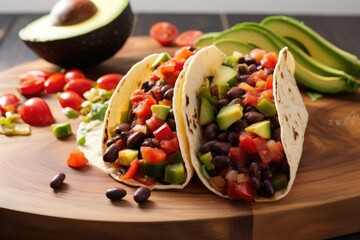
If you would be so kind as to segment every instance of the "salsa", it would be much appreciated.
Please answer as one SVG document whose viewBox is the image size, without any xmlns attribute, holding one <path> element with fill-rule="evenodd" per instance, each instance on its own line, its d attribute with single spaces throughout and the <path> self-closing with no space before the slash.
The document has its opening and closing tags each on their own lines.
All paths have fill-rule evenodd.
<svg viewBox="0 0 360 240">
<path fill-rule="evenodd" d="M 280 128 L 277 116 L 277 111 L 275 106 L 272 86 L 274 69 L 277 62 L 277 54 L 273 52 L 266 52 L 260 49 L 255 49 L 246 55 L 236 52 L 227 58 L 225 62 L 216 72 L 213 76 L 208 76 L 197 94 L 200 106 L 199 121 L 202 128 L 203 137 L 202 144 L 198 152 L 198 157 L 202 165 L 202 170 L 210 185 L 220 193 L 234 199 L 241 199 L 247 201 L 254 201 L 256 196 L 268 198 L 273 197 L 276 191 L 286 188 L 289 178 L 289 168 L 280 138 Z"/>
<path fill-rule="evenodd" d="M 183 47 L 176 52 L 173 58 L 166 53 L 160 54 L 151 67 L 153 71 L 149 78 L 142 84 L 141 88 L 134 91 L 131 96 L 130 101 L 131 106 L 127 116 L 127 121 L 116 126 L 113 136 L 107 141 L 107 148 L 103 156 L 103 160 L 112 164 L 117 170 L 122 179 L 131 179 L 146 185 L 152 185 L 156 183 L 167 184 L 181 184 L 185 181 L 187 176 L 180 150 L 176 129 L 176 125 L 173 112 L 173 104 L 174 86 L 186 60 L 195 53 L 195 49 L 188 47 Z"/>
</svg>

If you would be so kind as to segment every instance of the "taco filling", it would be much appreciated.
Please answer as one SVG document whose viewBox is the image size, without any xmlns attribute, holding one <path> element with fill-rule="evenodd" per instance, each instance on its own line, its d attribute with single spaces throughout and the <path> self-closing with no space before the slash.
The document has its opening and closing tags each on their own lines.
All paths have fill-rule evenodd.
<svg viewBox="0 0 360 240">
<path fill-rule="evenodd" d="M 194 49 L 184 47 L 177 51 L 172 59 L 167 53 L 160 53 L 156 58 L 144 66 L 149 72 L 146 79 L 128 79 L 131 83 L 123 83 L 124 86 L 120 86 L 116 94 L 120 95 L 130 90 L 124 84 L 140 85 L 130 93 L 130 99 L 121 98 L 121 101 L 128 101 L 127 109 L 116 107 L 120 99 L 112 100 L 112 105 L 108 111 L 117 111 L 117 116 L 120 116 L 115 125 L 109 127 L 107 131 L 111 134 L 106 139 L 106 146 L 103 156 L 103 160 L 113 176 L 118 180 L 133 185 L 146 185 L 150 186 L 161 185 L 172 185 L 183 186 L 191 177 L 191 173 L 189 168 L 190 162 L 186 167 L 186 159 L 184 159 L 181 149 L 182 144 L 179 140 L 174 112 L 174 87 L 187 59 L 195 53 Z M 144 71 L 146 70 L 137 68 L 129 71 Z M 108 118 L 112 118 L 109 114 Z"/>
<path fill-rule="evenodd" d="M 279 114 L 274 97 L 274 71 L 277 66 L 278 54 L 274 52 L 267 52 L 259 49 L 255 49 L 245 55 L 236 52 L 231 56 L 222 59 L 218 65 L 208 66 L 209 72 L 194 69 L 190 69 L 185 83 L 188 93 L 185 113 L 188 129 L 189 139 L 193 138 L 200 143 L 190 142 L 192 150 L 192 161 L 195 169 L 203 182 L 214 192 L 221 196 L 248 201 L 254 201 L 258 199 L 273 199 L 277 193 L 287 191 L 290 179 L 295 177 L 290 172 L 289 162 L 285 153 L 281 135 L 282 130 L 279 121 Z M 203 50 L 202 56 L 208 54 L 207 58 L 216 58 L 216 54 L 211 56 L 212 51 L 219 52 L 213 48 Z M 191 102 L 191 87 L 196 95 L 196 103 Z M 202 60 L 203 65 L 211 65 L 211 60 L 207 61 Z M 194 68 L 202 68 L 201 64 L 193 63 Z M 189 81 L 201 81 L 201 84 L 194 85 Z M 198 77 L 192 77 L 197 73 Z"/>
</svg>

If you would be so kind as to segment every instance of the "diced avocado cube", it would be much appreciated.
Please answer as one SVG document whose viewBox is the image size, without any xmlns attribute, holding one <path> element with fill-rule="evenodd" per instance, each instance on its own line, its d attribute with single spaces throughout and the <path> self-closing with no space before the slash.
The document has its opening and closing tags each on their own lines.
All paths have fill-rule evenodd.
<svg viewBox="0 0 360 240">
<path fill-rule="evenodd" d="M 170 163 L 182 163 L 183 161 L 182 154 L 181 156 L 181 151 L 178 151 L 174 153 L 168 157 L 167 161 Z"/>
<path fill-rule="evenodd" d="M 80 112 L 75 110 L 74 109 L 69 107 L 64 107 L 66 108 L 62 108 L 62 110 L 61 110 L 64 115 L 68 118 L 73 119 L 77 118 L 79 116 Z"/>
<path fill-rule="evenodd" d="M 214 118 L 214 113 L 212 105 L 210 103 L 207 99 L 203 98 L 202 97 L 201 102 L 200 108 L 199 121 L 200 125 L 205 125 L 210 123 L 213 122 Z"/>
<path fill-rule="evenodd" d="M 221 130 L 225 130 L 229 127 L 235 122 L 241 119 L 243 115 L 243 109 L 240 104 L 230 104 L 232 105 L 228 105 L 221 108 L 217 116 L 217 122 L 220 129 Z"/>
<path fill-rule="evenodd" d="M 255 107 L 266 117 L 272 117 L 276 115 L 277 111 L 274 103 L 266 98 L 262 98 Z"/>
<path fill-rule="evenodd" d="M 126 166 L 130 166 L 130 164 L 133 160 L 137 158 L 138 154 L 138 150 L 132 149 L 122 149 L 124 150 L 120 150 L 118 154 L 118 161 L 120 165 Z"/>
<path fill-rule="evenodd" d="M 205 98 L 207 100 L 213 105 L 217 104 L 217 100 L 211 95 L 210 89 L 211 88 L 203 86 L 205 87 L 201 87 L 201 88 L 197 95 L 198 99 Z"/>
<path fill-rule="evenodd" d="M 71 126 L 69 122 L 65 122 L 67 123 L 60 123 L 52 124 L 50 128 L 51 128 L 52 131 L 56 138 L 62 138 L 67 137 L 71 135 L 72 135 L 72 131 Z"/>
<path fill-rule="evenodd" d="M 171 108 L 169 107 L 171 106 L 156 104 L 155 104 L 151 106 L 151 110 L 153 115 L 154 116 L 162 120 L 165 120 Z"/>
<path fill-rule="evenodd" d="M 202 172 L 203 174 L 207 180 L 211 179 L 211 178 L 206 169 L 205 165 L 202 165 Z"/>
<path fill-rule="evenodd" d="M 183 183 L 186 179 L 187 175 L 186 174 L 185 168 L 182 163 L 176 163 L 174 164 L 168 164 L 165 168 L 165 172 L 164 181 L 173 184 L 179 184 Z"/>
<path fill-rule="evenodd" d="M 275 175 L 271 180 L 272 183 L 275 191 L 278 191 L 287 187 L 288 183 L 287 177 L 282 173 L 279 173 Z"/>
<path fill-rule="evenodd" d="M 213 157 L 212 156 L 211 152 L 210 151 L 204 154 L 199 153 L 199 158 L 203 164 L 206 168 L 207 170 L 211 170 L 215 168 L 214 164 L 211 161 Z"/>
<path fill-rule="evenodd" d="M 246 130 L 244 131 L 256 134 L 261 137 L 265 139 L 270 139 L 271 137 L 271 131 L 270 120 L 265 120 L 263 121 L 259 121 L 261 122 L 254 123 L 244 129 Z"/>
<path fill-rule="evenodd" d="M 238 63 L 239 58 L 243 56 L 243 54 L 237 51 L 234 51 L 231 55 L 227 57 L 225 61 L 226 65 L 232 66 L 233 67 L 237 65 Z"/>
<path fill-rule="evenodd" d="M 226 83 L 219 83 L 218 86 L 218 97 L 219 99 L 223 99 L 227 97 L 227 93 L 229 89 L 229 85 Z"/>
<path fill-rule="evenodd" d="M 229 87 L 233 86 L 236 82 L 237 71 L 236 70 L 232 68 L 227 66 L 221 65 L 214 75 L 213 82 L 212 80 L 211 86 L 218 85 L 221 83 L 226 83 Z"/>
<path fill-rule="evenodd" d="M 151 69 L 154 69 L 158 67 L 162 62 L 166 62 L 167 61 L 171 58 L 169 54 L 165 52 L 161 53 L 159 55 L 152 64 L 151 67 Z"/>
<path fill-rule="evenodd" d="M 167 167 L 168 161 L 166 161 L 159 163 L 151 163 L 140 160 L 140 172 L 146 176 L 153 178 L 156 178 L 164 176 L 165 169 L 166 165 Z"/>
</svg>

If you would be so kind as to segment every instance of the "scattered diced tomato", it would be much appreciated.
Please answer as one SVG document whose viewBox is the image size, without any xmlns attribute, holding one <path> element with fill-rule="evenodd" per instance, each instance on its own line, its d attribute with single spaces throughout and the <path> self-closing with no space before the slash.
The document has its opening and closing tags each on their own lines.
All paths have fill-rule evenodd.
<svg viewBox="0 0 360 240">
<path fill-rule="evenodd" d="M 122 179 L 130 179 L 132 178 L 137 174 L 140 164 L 139 160 L 137 158 L 132 161 L 131 160 L 130 166 L 126 172 L 122 177 Z"/>
<path fill-rule="evenodd" d="M 248 180 L 244 182 L 240 183 L 237 183 L 236 188 L 235 186 L 235 191 L 238 196 L 242 199 L 246 201 L 250 202 L 254 201 L 255 197 L 255 192 L 252 187 L 250 178 L 248 178 Z"/>
<path fill-rule="evenodd" d="M 276 162 L 282 161 L 284 158 L 284 151 L 281 142 L 276 142 L 273 140 L 267 140 L 267 141 L 261 138 L 254 138 L 253 140 L 259 154 L 260 158 L 261 158 L 263 163 L 268 164 L 273 161 Z"/>
<path fill-rule="evenodd" d="M 141 90 L 136 90 L 133 94 L 131 98 L 132 105 L 132 109 L 134 113 L 138 118 L 147 119 L 151 117 L 152 115 L 151 106 L 155 104 L 156 104 L 156 100 L 152 97 Z"/>
<path fill-rule="evenodd" d="M 254 134 L 246 132 L 242 132 L 239 137 L 239 145 L 241 149 L 250 154 L 255 153 L 257 153 L 257 149 L 253 141 L 253 139 L 255 136 Z"/>
<path fill-rule="evenodd" d="M 167 156 L 166 152 L 163 150 L 159 148 L 143 147 L 140 148 L 141 155 L 144 161 L 150 163 L 160 163 L 165 161 Z"/>
<path fill-rule="evenodd" d="M 249 85 L 248 83 L 242 82 L 238 85 L 238 89 L 239 88 L 245 91 L 245 92 L 249 92 L 254 91 L 254 87 Z"/>
<path fill-rule="evenodd" d="M 239 163 L 245 160 L 247 154 L 246 153 L 246 152 L 239 147 L 231 147 L 229 153 L 229 157 L 233 163 Z"/>
<path fill-rule="evenodd" d="M 258 103 L 260 95 L 259 94 L 257 91 L 250 91 L 245 93 L 243 102 L 245 105 L 256 106 L 257 102 Z"/>
<path fill-rule="evenodd" d="M 230 198 L 239 200 L 242 199 L 238 195 L 235 189 L 236 189 L 237 185 L 237 181 L 227 180 L 227 194 Z"/>
<path fill-rule="evenodd" d="M 181 48 L 175 52 L 174 57 L 175 59 L 180 60 L 185 60 L 189 58 L 190 56 L 194 55 L 194 51 L 191 51 L 189 47 L 183 47 Z"/>
<path fill-rule="evenodd" d="M 268 77 L 267 75 L 265 89 L 268 90 L 268 89 L 272 89 L 273 88 L 272 84 L 273 86 L 273 75 L 269 75 Z"/>
<path fill-rule="evenodd" d="M 74 149 L 76 150 L 71 151 L 67 159 L 67 165 L 74 168 L 80 168 L 86 166 L 88 162 L 88 160 L 83 152 L 78 149 Z"/>
<path fill-rule="evenodd" d="M 273 94 L 273 90 L 271 89 L 267 89 L 269 90 L 265 90 L 261 92 L 261 97 L 263 97 L 269 100 L 273 100 L 274 98 Z"/>
<path fill-rule="evenodd" d="M 272 157 L 272 161 L 274 162 L 278 162 L 283 160 L 284 158 L 284 152 L 283 147 L 281 142 L 276 142 L 273 140 L 268 140 L 267 142 L 267 146 L 270 152 Z"/>
<path fill-rule="evenodd" d="M 151 130 L 149 131 L 153 132 L 157 129 L 166 122 L 164 122 L 164 121 L 154 116 L 152 116 L 152 117 L 146 120 L 146 126 Z"/>
<path fill-rule="evenodd" d="M 278 59 L 278 57 L 276 53 L 274 52 L 270 52 L 265 54 L 264 55 L 260 61 L 262 66 L 269 69 L 274 69 L 277 63 Z"/>
<path fill-rule="evenodd" d="M 168 125 L 169 124 L 165 123 L 162 125 L 157 129 L 153 132 L 154 135 L 157 140 L 161 142 L 163 140 L 169 140 L 175 137 L 175 136 L 171 129 Z"/>
<path fill-rule="evenodd" d="M 259 63 L 263 57 L 266 52 L 265 50 L 260 49 L 256 48 L 256 49 L 251 50 L 250 55 L 249 53 L 250 57 L 254 58 L 257 63 Z"/>
</svg>

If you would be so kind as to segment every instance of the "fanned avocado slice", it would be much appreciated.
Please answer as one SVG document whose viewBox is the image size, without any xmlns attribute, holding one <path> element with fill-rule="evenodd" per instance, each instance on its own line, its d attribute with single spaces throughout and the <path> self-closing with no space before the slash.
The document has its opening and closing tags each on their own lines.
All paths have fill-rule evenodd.
<svg viewBox="0 0 360 240">
<path fill-rule="evenodd" d="M 131 32 L 134 21 L 134 15 L 132 11 L 128 0 L 90 0 L 96 6 L 96 10 L 94 14 L 86 19 L 77 23 L 66 25 L 57 24 L 54 20 L 54 14 L 49 14 L 39 18 L 20 30 L 19 36 L 24 42 L 29 47 L 40 57 L 50 62 L 66 68 L 79 67 L 87 67 L 95 65 L 113 56 L 124 44 Z"/>
</svg>

